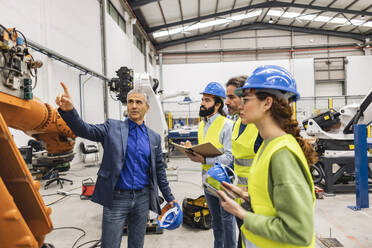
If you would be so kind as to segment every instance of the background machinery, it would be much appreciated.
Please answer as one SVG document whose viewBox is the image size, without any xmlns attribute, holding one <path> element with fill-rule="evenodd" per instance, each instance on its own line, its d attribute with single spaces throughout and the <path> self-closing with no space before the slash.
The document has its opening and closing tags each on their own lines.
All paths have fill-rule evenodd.
<svg viewBox="0 0 372 248">
<path fill-rule="evenodd" d="M 362 101 L 360 104 L 353 104 L 344 106 L 338 111 L 331 109 L 320 114 L 303 121 L 303 126 L 307 134 L 315 139 L 315 148 L 319 156 L 319 162 L 311 167 L 314 183 L 319 184 L 324 187 L 325 192 L 330 193 L 341 191 L 354 191 L 355 189 L 354 144 L 353 124 L 371 124 L 372 118 L 372 90 Z M 368 171 L 370 180 L 372 178 L 372 167 L 369 165 Z M 368 162 L 372 164 L 372 157 L 368 155 Z"/>
<path fill-rule="evenodd" d="M 148 126 L 160 135 L 161 137 L 163 156 L 166 157 L 168 153 L 168 128 L 162 108 L 161 103 L 161 92 L 157 90 L 159 83 L 158 79 L 153 79 L 149 74 L 143 73 L 133 73 L 133 70 L 126 67 L 121 67 L 116 73 L 118 77 L 114 78 L 109 81 L 110 91 L 115 93 L 115 99 L 121 102 L 125 107 L 127 102 L 127 93 L 134 88 L 140 88 L 144 90 L 149 98 L 149 102 L 150 106 L 149 110 L 145 116 L 145 122 L 147 126 Z"/>
</svg>

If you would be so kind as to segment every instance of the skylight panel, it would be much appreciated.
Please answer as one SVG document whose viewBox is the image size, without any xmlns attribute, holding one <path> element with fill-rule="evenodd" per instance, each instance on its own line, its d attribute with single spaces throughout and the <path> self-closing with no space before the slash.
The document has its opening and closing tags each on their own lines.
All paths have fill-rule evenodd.
<svg viewBox="0 0 372 248">
<path fill-rule="evenodd" d="M 267 15 L 272 16 L 282 16 L 283 12 L 284 11 L 276 10 L 269 10 L 267 14 Z"/>
<path fill-rule="evenodd" d="M 304 15 L 300 15 L 298 18 L 302 20 L 309 21 L 313 20 L 316 16 L 317 15 L 310 14 L 306 14 Z"/>
<path fill-rule="evenodd" d="M 371 27 L 372 27 L 372 21 L 369 21 L 363 24 L 362 25 L 362 26 Z"/>
<path fill-rule="evenodd" d="M 285 12 L 282 16 L 282 17 L 289 18 L 294 18 L 299 16 L 300 14 L 301 13 L 289 12 Z"/>
<path fill-rule="evenodd" d="M 258 11 L 254 11 L 244 14 L 232 16 L 227 18 L 228 19 L 236 21 L 249 18 L 259 16 L 262 12 L 262 10 L 256 10 Z"/>
<path fill-rule="evenodd" d="M 323 16 L 317 16 L 314 20 L 314 21 L 323 22 L 327 22 L 333 17 Z"/>
<path fill-rule="evenodd" d="M 365 21 L 364 20 L 354 19 L 352 21 L 351 19 L 349 23 L 349 20 L 348 23 L 349 25 L 351 21 L 352 26 L 353 25 L 354 25 L 358 26 L 364 23 Z"/>
<path fill-rule="evenodd" d="M 216 20 L 205 22 L 199 22 L 185 27 L 177 28 L 170 29 L 169 31 L 160 31 L 153 33 L 153 38 L 157 38 L 169 35 L 173 35 L 178 33 L 201 29 L 213 26 L 221 25 L 236 21 L 247 19 L 253 17 L 259 16 L 262 12 L 262 10 L 257 10 L 244 14 L 237 15 L 233 15 L 230 17 L 224 18 L 220 18 Z"/>
<path fill-rule="evenodd" d="M 336 24 L 344 24 L 348 21 L 347 20 L 346 18 L 336 18 L 338 17 L 334 18 L 328 22 L 330 22 Z"/>
</svg>

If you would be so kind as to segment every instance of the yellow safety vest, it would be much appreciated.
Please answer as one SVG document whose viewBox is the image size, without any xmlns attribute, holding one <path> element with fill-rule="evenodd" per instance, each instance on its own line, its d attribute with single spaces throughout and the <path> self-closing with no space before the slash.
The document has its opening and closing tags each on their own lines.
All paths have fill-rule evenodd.
<svg viewBox="0 0 372 248">
<path fill-rule="evenodd" d="M 258 134 L 258 130 L 254 124 L 248 124 L 242 134 L 238 137 L 241 123 L 240 117 L 236 122 L 232 134 L 232 154 L 234 158 L 234 170 L 238 178 L 238 186 L 243 187 L 248 187 L 248 178 L 253 160 L 255 156 L 254 147 Z"/>
<path fill-rule="evenodd" d="M 300 146 L 292 135 L 287 134 L 276 138 L 271 141 L 270 142 L 259 157 L 257 155 L 255 158 L 252 165 L 248 182 L 248 192 L 250 196 L 251 204 L 253 210 L 255 214 L 267 216 L 276 216 L 276 211 L 271 200 L 268 189 L 269 167 L 272 155 L 281 148 L 285 147 L 297 156 L 306 172 L 307 180 L 311 185 L 313 200 L 313 210 L 315 205 L 315 195 L 313 182 L 307 161 Z M 280 248 L 311 248 L 315 247 L 315 233 L 312 242 L 309 246 L 299 246 L 282 243 L 257 235 L 246 229 L 244 225 L 242 225 L 241 230 L 244 234 L 243 239 L 243 244 L 245 239 L 251 242 L 260 248 L 267 248 L 271 247 Z M 256 154 L 259 154 L 264 146 L 263 144 Z"/>
<path fill-rule="evenodd" d="M 198 131 L 198 144 L 201 144 L 209 142 L 213 144 L 215 147 L 221 151 L 223 151 L 223 145 L 220 143 L 219 138 L 225 123 L 229 119 L 221 115 L 216 118 L 208 129 L 206 134 L 204 137 L 204 131 L 205 123 L 203 119 L 199 124 Z M 213 165 L 202 164 L 202 168 L 203 170 L 208 171 Z"/>
</svg>

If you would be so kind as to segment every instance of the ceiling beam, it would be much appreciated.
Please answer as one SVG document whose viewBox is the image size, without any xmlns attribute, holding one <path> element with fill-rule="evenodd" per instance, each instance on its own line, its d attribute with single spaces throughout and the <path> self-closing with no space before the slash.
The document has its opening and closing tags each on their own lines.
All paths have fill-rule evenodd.
<svg viewBox="0 0 372 248">
<path fill-rule="evenodd" d="M 157 26 L 147 28 L 145 32 L 150 33 L 157 31 L 161 29 L 168 28 L 194 22 L 198 22 L 202 20 L 218 17 L 235 13 L 249 10 L 253 9 L 266 8 L 295 8 L 317 10 L 327 12 L 331 12 L 351 14 L 357 15 L 372 16 L 372 12 L 354 10 L 350 9 L 336 8 L 324 6 L 318 6 L 314 5 L 302 4 L 288 2 L 272 1 L 268 1 L 270 2 L 265 2 L 238 8 L 226 11 L 211 14 L 194 18 L 187 19 L 182 21 L 175 22 Z"/>
<path fill-rule="evenodd" d="M 143 6 L 153 2 L 157 2 L 159 0 L 139 0 L 135 1 L 131 0 L 133 1 L 129 1 L 129 5 L 130 4 L 132 9 L 134 10 L 138 9 Z"/>
<path fill-rule="evenodd" d="M 232 33 L 247 30 L 269 29 L 273 29 L 291 31 L 300 32 L 313 34 L 328 35 L 342 37 L 352 38 L 358 40 L 365 41 L 366 36 L 361 34 L 344 32 L 328 30 L 322 30 L 311 28 L 307 28 L 291 26 L 274 24 L 264 23 L 254 23 L 216 31 L 204 34 L 176 40 L 159 43 L 155 44 L 156 49 L 159 50 L 171 46 L 185 43 L 195 41 L 207 39 L 213 37 Z"/>
<path fill-rule="evenodd" d="M 310 46 L 289 46 L 283 47 L 283 46 L 272 48 L 267 48 L 257 49 L 253 48 L 233 49 L 213 49 L 203 50 L 181 51 L 166 51 L 160 52 L 165 56 L 170 55 L 168 56 L 177 55 L 194 55 L 213 54 L 228 53 L 226 54 L 243 53 L 251 53 L 262 52 L 269 53 L 275 51 L 286 51 L 291 50 L 295 51 L 298 50 L 300 51 L 313 50 L 334 49 L 362 49 L 354 43 L 347 43 L 345 44 L 328 45 Z M 318 58 L 327 60 L 330 58 Z"/>
</svg>

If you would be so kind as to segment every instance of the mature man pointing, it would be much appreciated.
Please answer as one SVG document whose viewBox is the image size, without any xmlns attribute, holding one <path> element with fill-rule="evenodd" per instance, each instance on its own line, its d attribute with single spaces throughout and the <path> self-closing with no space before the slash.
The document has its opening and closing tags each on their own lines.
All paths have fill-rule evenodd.
<svg viewBox="0 0 372 248">
<path fill-rule="evenodd" d="M 104 151 L 102 163 L 100 167 L 92 201 L 103 206 L 102 231 L 102 248 L 120 248 L 124 224 L 128 219 L 128 248 L 135 248 L 143 247 L 149 209 L 159 214 L 161 214 L 158 193 L 158 187 L 167 202 L 175 202 L 166 177 L 165 166 L 163 161 L 160 135 L 156 133 L 145 125 L 144 117 L 149 109 L 148 97 L 144 91 L 135 88 L 127 94 L 127 108 L 129 117 L 123 121 L 108 119 L 105 123 L 96 125 L 86 123 L 79 116 L 72 103 L 71 97 L 65 84 L 60 82 L 65 92 L 56 97 L 56 103 L 59 107 L 58 111 L 66 123 L 76 135 L 89 140 L 99 142 L 103 145 Z"/>
</svg>

